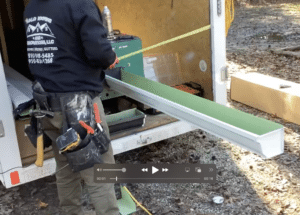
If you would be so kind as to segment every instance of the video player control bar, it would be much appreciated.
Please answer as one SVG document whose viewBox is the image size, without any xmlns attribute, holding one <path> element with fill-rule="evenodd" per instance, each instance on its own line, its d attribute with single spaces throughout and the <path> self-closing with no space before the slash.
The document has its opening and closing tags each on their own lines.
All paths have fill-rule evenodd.
<svg viewBox="0 0 300 215">
<path fill-rule="evenodd" d="M 94 167 L 95 174 L 94 175 L 94 179 L 96 183 L 216 183 L 216 164 L 96 164 Z"/>
</svg>

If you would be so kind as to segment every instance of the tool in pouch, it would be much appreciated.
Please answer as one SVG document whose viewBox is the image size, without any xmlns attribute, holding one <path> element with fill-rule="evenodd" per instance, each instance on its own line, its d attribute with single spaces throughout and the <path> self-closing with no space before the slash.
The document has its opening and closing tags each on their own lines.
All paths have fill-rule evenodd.
<svg viewBox="0 0 300 215">
<path fill-rule="evenodd" d="M 108 151 L 110 142 L 110 140 L 100 125 L 101 129 L 96 124 L 100 119 L 97 104 L 94 104 L 94 114 L 93 112 L 92 97 L 87 93 L 74 93 L 74 94 L 60 98 L 63 120 L 63 135 L 57 138 L 56 143 L 60 152 L 67 157 L 70 166 L 73 172 L 77 172 L 94 166 L 94 164 L 104 163 L 101 155 Z M 97 111 L 95 111 L 95 107 L 97 107 Z M 94 115 L 97 119 L 95 121 Z"/>
<path fill-rule="evenodd" d="M 30 111 L 30 115 L 31 117 L 35 117 L 37 120 L 37 140 L 36 144 L 37 148 L 37 158 L 35 164 L 36 166 L 41 167 L 43 166 L 44 156 L 44 141 L 42 124 L 41 120 L 45 117 L 54 117 L 54 113 L 49 111 L 45 111 L 41 110 L 39 105 L 37 102 L 36 106 L 37 108 L 36 110 L 32 110 Z"/>
<path fill-rule="evenodd" d="M 95 142 L 100 143 L 99 145 L 100 153 L 102 154 L 106 153 L 109 149 L 109 146 L 110 140 L 106 134 L 105 134 L 104 130 L 101 125 L 101 121 L 98 107 L 97 103 L 94 103 L 93 106 L 94 106 L 94 110 L 95 118 L 98 130 L 97 128 L 95 131 L 95 135 L 92 136 L 92 138 Z"/>
</svg>

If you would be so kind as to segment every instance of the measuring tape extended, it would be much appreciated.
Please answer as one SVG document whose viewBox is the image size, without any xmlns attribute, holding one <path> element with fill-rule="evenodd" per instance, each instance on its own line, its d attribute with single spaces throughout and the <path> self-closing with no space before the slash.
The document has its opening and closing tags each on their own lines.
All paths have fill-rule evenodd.
<svg viewBox="0 0 300 215">
<path fill-rule="evenodd" d="M 173 38 L 162 42 L 152 46 L 136 51 L 123 56 L 119 57 L 119 61 L 120 61 L 138 54 L 155 48 L 162 46 L 175 41 L 191 36 L 202 32 L 210 29 L 211 27 L 211 25 L 208 25 L 206 26 L 193 31 L 187 33 Z"/>
</svg>

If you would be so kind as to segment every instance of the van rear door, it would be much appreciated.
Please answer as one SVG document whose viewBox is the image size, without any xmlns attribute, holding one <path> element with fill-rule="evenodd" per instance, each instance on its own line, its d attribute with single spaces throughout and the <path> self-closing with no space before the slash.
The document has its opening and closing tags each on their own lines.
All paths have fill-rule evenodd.
<svg viewBox="0 0 300 215">
<path fill-rule="evenodd" d="M 13 108 L 11 100 L 8 91 L 8 84 L 6 80 L 1 54 L 0 55 L 0 90 L 1 94 L 0 105 L 0 174 L 0 179 L 4 185 L 4 186 L 9 187 L 15 184 L 19 183 L 19 176 L 17 172 L 13 172 L 17 168 L 21 168 L 22 166 L 17 139 L 14 120 L 13 115 Z"/>
</svg>

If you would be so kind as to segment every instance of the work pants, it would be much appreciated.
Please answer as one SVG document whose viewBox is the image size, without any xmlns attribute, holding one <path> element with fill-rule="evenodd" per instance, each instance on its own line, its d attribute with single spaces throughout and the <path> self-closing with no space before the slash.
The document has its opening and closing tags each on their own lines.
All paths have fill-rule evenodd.
<svg viewBox="0 0 300 215">
<path fill-rule="evenodd" d="M 67 167 L 56 173 L 56 179 L 59 199 L 61 208 L 64 212 L 64 215 L 83 215 L 81 204 L 81 191 L 82 193 L 81 180 L 83 179 L 95 208 L 97 215 L 119 215 L 119 211 L 113 183 L 106 184 L 94 182 L 94 167 L 74 173 L 68 165 Z M 65 166 L 68 162 L 66 156 L 59 154 L 55 142 L 56 138 L 61 135 L 62 121 L 62 116 L 61 112 L 55 112 L 54 118 L 43 118 L 43 124 L 45 132 L 51 139 L 57 165 L 56 169 L 58 170 Z M 98 96 L 92 101 L 98 104 L 102 126 L 107 135 L 109 135 L 109 130 L 106 121 L 103 106 L 99 96 Z M 102 155 L 104 163 L 114 164 L 115 161 L 112 148 L 110 143 L 108 152 Z"/>
</svg>

